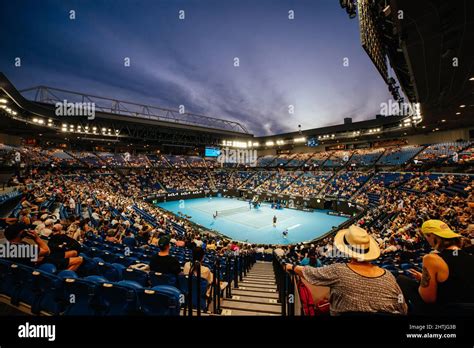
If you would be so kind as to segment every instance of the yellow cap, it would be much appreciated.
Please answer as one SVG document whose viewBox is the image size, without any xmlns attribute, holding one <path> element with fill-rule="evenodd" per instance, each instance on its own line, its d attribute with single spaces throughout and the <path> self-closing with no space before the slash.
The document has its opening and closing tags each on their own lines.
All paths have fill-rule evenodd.
<svg viewBox="0 0 474 348">
<path fill-rule="evenodd" d="M 429 234 L 431 233 L 436 235 L 442 238 L 448 239 L 461 237 L 461 235 L 456 233 L 452 231 L 448 225 L 442 221 L 438 220 L 429 220 L 425 222 L 424 222 L 421 228 L 422 233 L 425 234 Z"/>
</svg>

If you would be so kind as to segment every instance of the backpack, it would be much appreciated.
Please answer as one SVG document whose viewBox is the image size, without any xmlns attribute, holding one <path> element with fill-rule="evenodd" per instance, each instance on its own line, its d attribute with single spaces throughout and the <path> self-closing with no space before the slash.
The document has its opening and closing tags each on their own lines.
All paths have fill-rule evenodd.
<svg viewBox="0 0 474 348">
<path fill-rule="evenodd" d="M 329 313 L 329 302 L 325 299 L 320 301 L 316 304 L 314 303 L 312 295 L 310 290 L 306 286 L 300 279 L 297 284 L 299 294 L 302 306 L 304 316 L 314 316 Z"/>
</svg>

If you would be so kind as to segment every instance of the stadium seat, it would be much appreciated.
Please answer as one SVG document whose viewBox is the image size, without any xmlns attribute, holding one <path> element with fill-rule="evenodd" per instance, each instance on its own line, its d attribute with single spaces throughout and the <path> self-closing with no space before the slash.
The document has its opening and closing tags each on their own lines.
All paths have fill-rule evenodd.
<svg viewBox="0 0 474 348">
<path fill-rule="evenodd" d="M 82 279 L 66 278 L 63 283 L 64 289 L 66 308 L 64 315 L 81 316 L 94 315 L 98 313 L 98 308 L 96 298 L 96 290 L 98 285 L 96 283 Z"/>
<path fill-rule="evenodd" d="M 56 266 L 50 263 L 43 263 L 45 264 L 41 264 L 38 268 L 40 270 L 49 273 L 54 274 L 58 271 L 57 270 Z"/>
<path fill-rule="evenodd" d="M 135 313 L 137 310 L 137 298 L 135 289 L 132 285 L 121 283 L 123 284 L 104 282 L 98 288 L 97 296 L 98 300 L 99 314 L 104 315 L 126 315 Z"/>
<path fill-rule="evenodd" d="M 181 292 L 177 288 L 166 285 L 159 285 L 161 286 L 156 286 L 151 289 L 144 289 L 138 292 L 138 297 L 141 313 L 146 315 L 169 316 L 178 316 L 180 313 L 180 304 Z"/>
<path fill-rule="evenodd" d="M 123 265 L 106 263 L 99 262 L 97 265 L 97 274 L 105 278 L 109 281 L 112 282 L 117 282 L 123 279 L 123 271 L 125 268 Z"/>
<path fill-rule="evenodd" d="M 193 276 L 192 279 L 192 292 L 191 297 L 189 291 L 189 276 L 183 275 L 178 275 L 178 288 L 186 297 L 186 301 L 192 300 L 193 308 L 197 309 L 197 303 L 199 298 L 201 310 L 206 310 L 208 305 L 206 295 L 207 288 L 208 282 L 204 279 L 200 279 L 200 294 L 197 290 L 198 281 L 197 277 Z"/>
<path fill-rule="evenodd" d="M 157 272 L 150 272 L 149 274 L 151 285 L 152 286 L 164 285 L 168 285 L 176 287 L 177 285 L 177 278 L 175 275 L 171 274 L 164 274 Z"/>
<path fill-rule="evenodd" d="M 149 281 L 148 273 L 140 270 L 131 268 L 127 268 L 123 273 L 123 279 L 126 280 L 130 280 L 134 281 L 138 283 L 144 287 L 148 287 Z"/>
</svg>

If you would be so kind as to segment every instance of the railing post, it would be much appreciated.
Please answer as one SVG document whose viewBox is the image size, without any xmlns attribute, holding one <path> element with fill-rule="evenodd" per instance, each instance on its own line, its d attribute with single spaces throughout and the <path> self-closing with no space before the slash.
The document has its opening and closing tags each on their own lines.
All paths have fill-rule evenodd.
<svg viewBox="0 0 474 348">
<path fill-rule="evenodd" d="M 238 260 L 238 256 L 235 256 L 234 261 L 234 288 L 238 288 L 239 277 Z"/>
<path fill-rule="evenodd" d="M 229 255 L 226 259 L 226 279 L 228 284 L 226 288 L 226 297 L 229 298 L 232 296 L 231 291 L 232 284 L 231 271 L 231 266 L 230 262 L 231 262 Z"/>
<path fill-rule="evenodd" d="M 193 313 L 192 296 L 192 290 L 193 286 L 192 281 L 192 273 L 194 269 L 194 268 L 192 265 L 189 273 L 188 276 L 188 295 L 187 293 L 188 301 L 188 316 L 193 316 L 192 311 Z"/>
<path fill-rule="evenodd" d="M 201 316 L 201 263 L 198 261 L 195 262 L 195 267 L 197 275 L 197 316 Z"/>
<path fill-rule="evenodd" d="M 243 256 L 241 255 L 239 255 L 238 258 L 239 275 L 239 281 L 243 281 Z"/>
<path fill-rule="evenodd" d="M 218 276 L 218 257 L 217 257 L 214 263 L 214 270 L 213 285 L 212 283 L 213 289 L 213 313 L 217 313 L 217 297 L 219 296 L 218 291 L 217 274 Z"/>
<path fill-rule="evenodd" d="M 286 316 L 287 314 L 287 280 L 288 274 L 287 276 L 286 272 L 280 275 L 281 283 L 280 297 L 282 308 L 282 316 Z"/>
<path fill-rule="evenodd" d="M 220 260 L 218 260 L 218 264 L 217 281 L 217 287 L 218 291 L 217 300 L 217 310 L 220 315 L 221 312 L 221 305 L 220 301 L 221 295 L 221 269 Z"/>
<path fill-rule="evenodd" d="M 289 275 L 288 278 L 289 282 L 288 287 L 288 316 L 294 316 L 295 300 L 295 288 L 294 283 L 295 279 L 294 275 Z"/>
</svg>

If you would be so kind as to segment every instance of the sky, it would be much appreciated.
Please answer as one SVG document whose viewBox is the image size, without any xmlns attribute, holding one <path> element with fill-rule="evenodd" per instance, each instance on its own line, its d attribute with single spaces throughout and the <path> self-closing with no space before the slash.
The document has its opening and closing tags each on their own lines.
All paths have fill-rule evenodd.
<svg viewBox="0 0 474 348">
<path fill-rule="evenodd" d="M 0 0 L 0 69 L 18 89 L 42 85 L 174 109 L 184 104 L 186 111 L 240 122 L 255 136 L 276 134 L 306 129 L 343 123 L 343 117 L 351 117 L 356 121 L 374 118 L 380 111 L 380 103 L 389 101 L 390 95 L 384 82 L 360 44 L 358 19 L 350 19 L 337 0 L 51 0 Z M 15 66 L 16 57 L 21 58 L 21 66 Z M 289 19 L 289 11 L 293 11 L 295 19 Z M 348 66 L 343 66 L 344 59 L 348 59 Z M 127 56 L 131 66 L 124 64 Z M 76 19 L 70 19 L 72 10 Z"/>
</svg>

